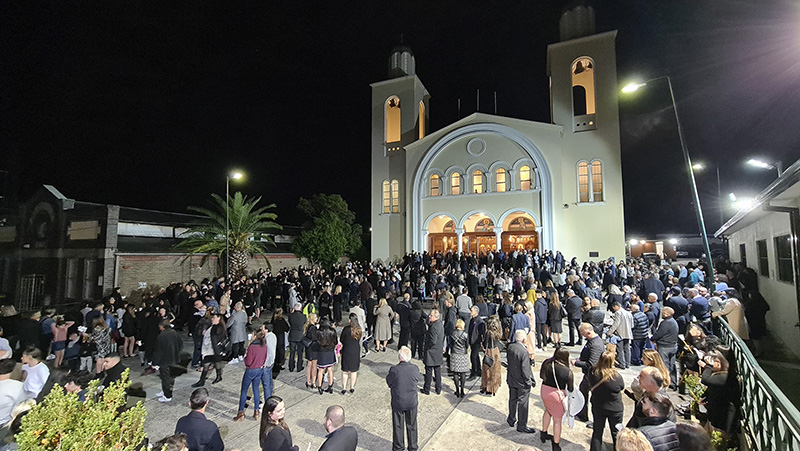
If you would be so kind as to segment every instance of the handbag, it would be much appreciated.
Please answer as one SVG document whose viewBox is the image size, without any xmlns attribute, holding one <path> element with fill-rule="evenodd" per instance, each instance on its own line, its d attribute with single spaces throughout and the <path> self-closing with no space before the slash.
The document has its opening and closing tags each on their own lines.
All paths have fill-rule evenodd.
<svg viewBox="0 0 800 451">
<path fill-rule="evenodd" d="M 487 366 L 488 367 L 492 367 L 494 364 L 495 363 L 494 358 L 487 354 L 484 354 L 483 361 L 483 365 Z"/>
<path fill-rule="evenodd" d="M 561 398 L 562 406 L 563 408 L 565 413 L 569 414 L 569 401 L 566 395 Z M 554 360 L 552 363 L 552 368 L 554 380 L 555 385 L 560 394 L 561 390 L 558 384 L 555 369 L 556 362 Z"/>
<path fill-rule="evenodd" d="M 314 341 L 310 338 L 306 336 L 304 336 L 301 341 L 302 344 L 304 348 L 309 348 L 313 342 Z"/>
<path fill-rule="evenodd" d="M 226 357 L 231 354 L 232 350 L 232 343 L 229 337 L 224 337 L 218 344 L 219 349 L 220 347 L 220 354 L 222 357 Z"/>
</svg>

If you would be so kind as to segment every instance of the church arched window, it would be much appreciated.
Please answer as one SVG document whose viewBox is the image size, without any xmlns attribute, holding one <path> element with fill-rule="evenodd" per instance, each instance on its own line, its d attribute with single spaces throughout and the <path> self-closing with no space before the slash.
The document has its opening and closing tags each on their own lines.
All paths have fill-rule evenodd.
<svg viewBox="0 0 800 451">
<path fill-rule="evenodd" d="M 497 168 L 495 175 L 495 188 L 496 192 L 506 192 L 507 190 L 508 177 L 508 173 L 505 168 Z"/>
<path fill-rule="evenodd" d="M 455 233 L 455 225 L 453 220 L 449 220 L 444 226 L 443 229 L 443 233 Z"/>
<path fill-rule="evenodd" d="M 457 172 L 453 172 L 450 176 L 450 195 L 460 195 L 462 192 L 462 180 L 461 174 Z"/>
<path fill-rule="evenodd" d="M 477 232 L 492 232 L 494 225 L 493 221 L 489 218 L 483 218 L 476 223 L 474 231 Z"/>
<path fill-rule="evenodd" d="M 388 180 L 384 180 L 382 184 L 382 194 L 383 214 L 389 214 L 391 210 L 391 204 L 390 183 Z"/>
<path fill-rule="evenodd" d="M 438 174 L 434 174 L 430 176 L 430 196 L 441 196 L 441 179 Z"/>
<path fill-rule="evenodd" d="M 518 172 L 520 180 L 520 190 L 532 190 L 532 173 L 530 166 L 524 165 L 519 168 Z"/>
<path fill-rule="evenodd" d="M 398 180 L 392 180 L 390 188 L 391 192 L 391 213 L 399 213 L 399 184 Z"/>
<path fill-rule="evenodd" d="M 602 167 L 602 162 L 599 160 L 594 160 L 590 162 L 584 161 L 578 162 L 577 170 L 578 182 L 578 202 L 583 203 L 600 202 L 604 201 L 604 193 Z"/>
<path fill-rule="evenodd" d="M 473 193 L 485 193 L 484 186 L 484 176 L 483 172 L 479 170 L 475 170 L 472 175 L 472 189 Z"/>
<path fill-rule="evenodd" d="M 385 109 L 385 139 L 387 143 L 397 142 L 401 140 L 401 116 L 400 99 L 396 96 L 392 96 L 387 99 Z"/>
<path fill-rule="evenodd" d="M 533 222 L 529 219 L 524 217 L 518 217 L 512 221 L 509 225 L 508 230 L 511 231 L 525 231 L 534 230 L 535 226 Z"/>
<path fill-rule="evenodd" d="M 425 106 L 423 101 L 419 101 L 419 120 L 418 118 L 419 139 L 423 139 L 426 133 L 425 126 Z"/>
<path fill-rule="evenodd" d="M 571 70 L 572 85 L 573 115 L 575 118 L 575 131 L 596 129 L 595 116 L 596 105 L 595 84 L 594 63 L 592 59 L 584 56 L 577 59 L 573 64 Z M 590 116 L 589 118 L 580 116 Z"/>
</svg>

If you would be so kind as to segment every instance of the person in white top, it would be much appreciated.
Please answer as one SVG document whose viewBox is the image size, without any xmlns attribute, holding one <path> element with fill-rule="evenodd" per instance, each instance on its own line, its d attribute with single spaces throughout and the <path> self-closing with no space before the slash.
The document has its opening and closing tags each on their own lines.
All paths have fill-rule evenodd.
<svg viewBox="0 0 800 451">
<path fill-rule="evenodd" d="M 24 382 L 23 387 L 27 398 L 31 399 L 35 399 L 42 390 L 49 377 L 50 373 L 49 369 L 46 364 L 42 363 L 42 356 L 41 351 L 37 348 L 29 347 L 23 352 L 22 359 L 22 370 L 24 374 Z"/>
<path fill-rule="evenodd" d="M 3 338 L 3 329 L 0 325 L 0 359 L 7 359 L 12 357 L 13 351 L 7 339 Z"/>
<path fill-rule="evenodd" d="M 22 402 L 26 399 L 25 393 L 23 387 L 23 383 L 10 378 L 16 364 L 12 359 L 9 358 L 0 360 L 0 429 L 11 421 L 11 414 L 14 407 Z"/>
</svg>

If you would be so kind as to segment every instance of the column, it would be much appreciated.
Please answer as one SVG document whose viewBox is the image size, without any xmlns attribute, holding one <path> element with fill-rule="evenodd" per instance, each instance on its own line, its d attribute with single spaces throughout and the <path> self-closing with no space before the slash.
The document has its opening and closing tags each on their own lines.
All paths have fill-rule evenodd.
<svg viewBox="0 0 800 451">
<path fill-rule="evenodd" d="M 462 238 L 464 233 L 464 229 L 462 228 L 456 228 L 455 230 L 457 234 L 457 251 L 459 255 L 463 252 L 463 245 Z"/>
<path fill-rule="evenodd" d="M 503 230 L 502 227 L 494 227 L 493 230 L 496 236 L 496 241 L 497 251 L 502 250 L 502 234 Z"/>
<path fill-rule="evenodd" d="M 430 252 L 433 250 L 429 249 L 430 245 L 429 238 L 429 234 L 428 229 L 423 229 L 422 231 L 424 239 L 422 246 L 422 249 L 418 252 L 422 252 L 426 250 Z"/>
<path fill-rule="evenodd" d="M 540 253 L 543 251 L 542 244 L 543 240 L 542 239 L 542 233 L 543 227 L 539 226 L 535 228 L 536 232 L 537 232 L 538 246 Z M 551 250 L 554 251 L 556 250 Z"/>
</svg>

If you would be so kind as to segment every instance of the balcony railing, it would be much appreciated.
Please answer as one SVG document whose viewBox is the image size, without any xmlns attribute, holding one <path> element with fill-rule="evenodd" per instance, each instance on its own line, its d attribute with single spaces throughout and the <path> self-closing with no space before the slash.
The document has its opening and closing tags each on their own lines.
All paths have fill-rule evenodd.
<svg viewBox="0 0 800 451">
<path fill-rule="evenodd" d="M 731 348 L 741 380 L 742 398 L 742 413 L 741 426 L 751 449 L 770 451 L 800 451 L 800 412 L 786 397 L 761 367 L 740 337 L 732 331 L 726 321 L 720 321 L 722 340 Z"/>
</svg>

